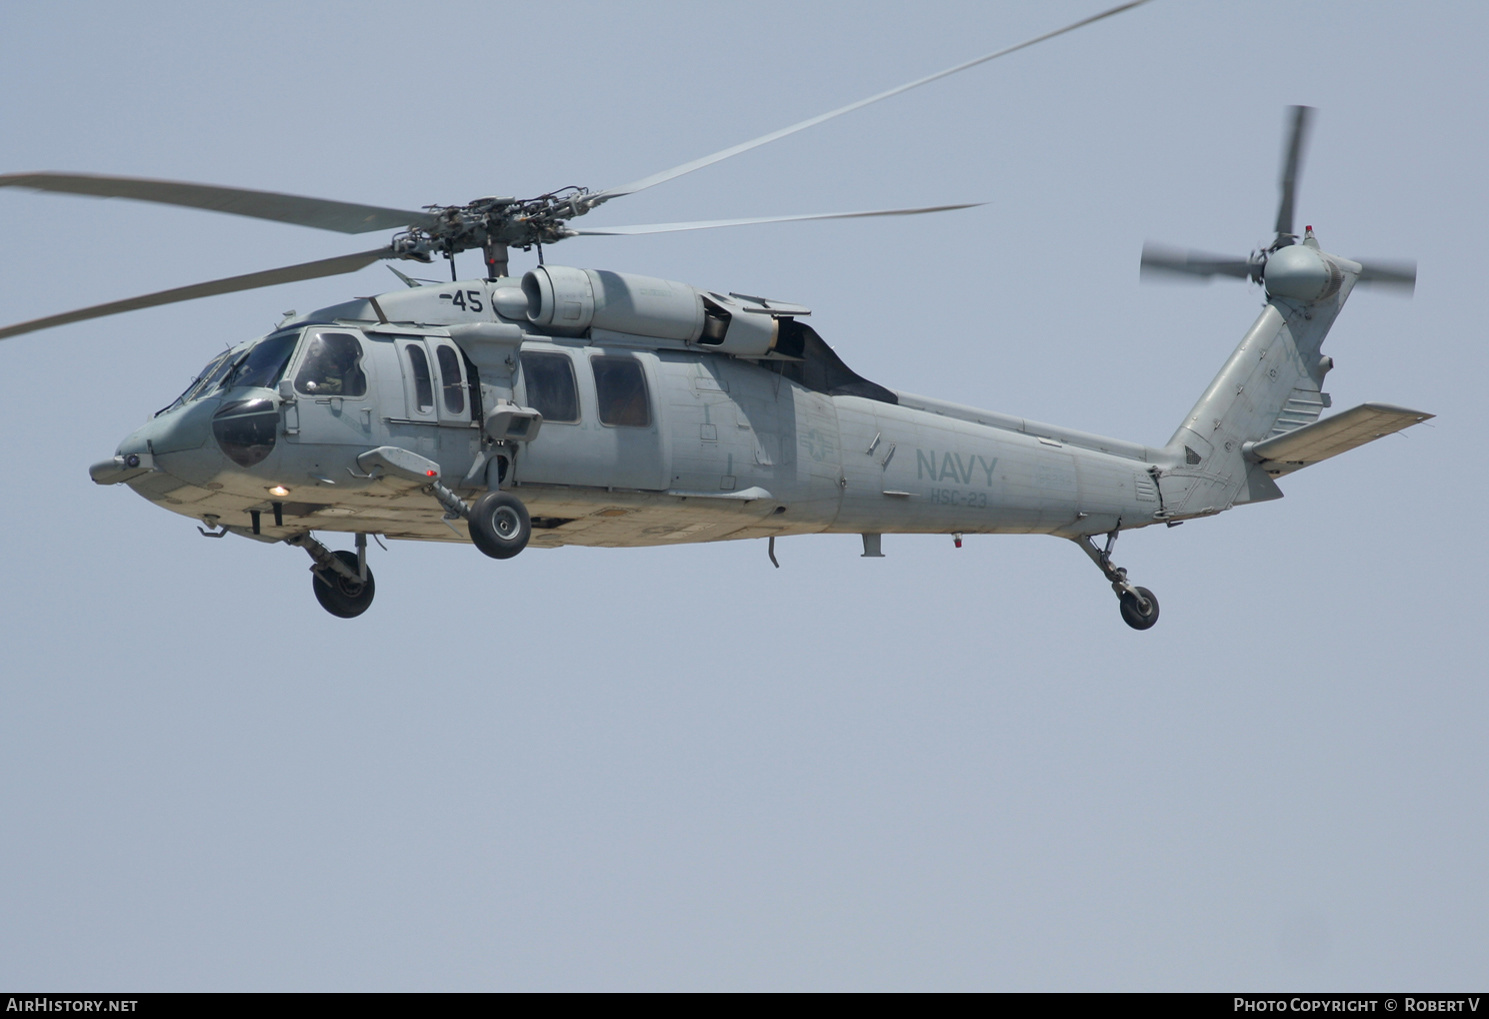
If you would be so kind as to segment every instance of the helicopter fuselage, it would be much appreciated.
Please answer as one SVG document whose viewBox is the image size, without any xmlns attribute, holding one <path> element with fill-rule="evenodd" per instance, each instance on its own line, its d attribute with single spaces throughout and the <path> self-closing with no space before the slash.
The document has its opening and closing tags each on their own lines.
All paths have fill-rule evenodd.
<svg viewBox="0 0 1489 1019">
<path fill-rule="evenodd" d="M 357 457 L 378 446 L 407 449 L 437 464 L 445 484 L 464 496 L 503 487 L 524 501 L 533 519 L 532 545 L 636 546 L 821 532 L 1097 534 L 1169 519 L 1159 494 L 1165 451 L 885 390 L 854 376 L 827 393 L 788 356 L 748 359 L 712 352 L 690 341 L 649 338 L 591 329 L 581 336 L 544 335 L 516 317 L 515 279 L 421 287 L 316 312 L 230 352 L 178 401 L 124 441 L 114 459 L 94 467 L 96 480 L 124 481 L 150 501 L 213 526 L 273 541 L 311 530 L 373 533 L 401 539 L 467 540 L 467 528 L 415 482 L 362 469 Z M 541 424 L 526 441 L 492 440 L 482 415 L 498 405 L 542 410 Z M 337 343 L 347 348 L 356 376 L 317 380 L 317 365 Z"/>
<path fill-rule="evenodd" d="M 1270 282 L 1277 290 L 1166 445 L 1151 447 L 893 391 L 859 376 L 806 324 L 804 307 L 629 274 L 540 265 L 525 276 L 417 287 L 318 310 L 218 356 L 183 395 L 89 470 L 100 484 L 126 483 L 146 499 L 226 533 L 302 546 L 316 561 L 316 594 L 335 615 L 363 612 L 375 588 L 366 564 L 366 537 L 473 542 L 485 555 L 504 560 L 533 545 L 643 546 L 829 532 L 860 533 L 865 557 L 879 556 L 885 533 L 1045 533 L 1076 541 L 1112 584 L 1127 624 L 1145 630 L 1158 618 L 1157 600 L 1110 561 L 1118 531 L 1216 514 L 1235 505 L 1281 497 L 1275 478 L 1431 417 L 1405 408 L 1370 403 L 1319 421 L 1330 400 L 1320 387 L 1332 364 L 1320 347 L 1363 270 L 1359 263 L 1321 252 L 1311 231 Z M 356 534 L 356 553 L 331 551 L 311 535 L 314 531 Z"/>
</svg>

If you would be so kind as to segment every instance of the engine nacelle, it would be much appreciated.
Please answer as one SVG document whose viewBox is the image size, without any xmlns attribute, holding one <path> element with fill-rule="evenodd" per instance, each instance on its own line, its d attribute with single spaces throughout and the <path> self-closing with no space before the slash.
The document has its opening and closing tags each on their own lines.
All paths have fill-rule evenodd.
<svg viewBox="0 0 1489 1019">
<path fill-rule="evenodd" d="M 631 274 L 544 265 L 526 273 L 521 284 L 528 301 L 528 319 L 548 331 L 576 336 L 593 327 L 630 334 L 693 342 L 703 333 L 704 308 L 697 290 L 685 284 Z"/>
<path fill-rule="evenodd" d="M 779 332 L 779 323 L 765 304 L 736 297 L 709 293 L 702 295 L 706 321 L 699 343 L 726 353 L 748 358 L 763 357 L 775 348 Z"/>
<path fill-rule="evenodd" d="M 773 307 L 756 299 L 702 292 L 687 284 L 625 273 L 545 265 L 525 273 L 522 282 L 530 322 L 547 332 L 562 335 L 581 335 L 593 328 L 632 335 L 699 344 L 719 352 L 747 358 L 765 357 L 774 347 L 780 329 L 776 317 L 807 313 L 807 309 L 790 306 Z"/>
<path fill-rule="evenodd" d="M 1267 259 L 1263 273 L 1264 284 L 1268 295 L 1312 302 L 1330 297 L 1339 292 L 1345 273 L 1337 264 L 1307 244 L 1296 244 L 1284 247 L 1272 253 Z"/>
</svg>

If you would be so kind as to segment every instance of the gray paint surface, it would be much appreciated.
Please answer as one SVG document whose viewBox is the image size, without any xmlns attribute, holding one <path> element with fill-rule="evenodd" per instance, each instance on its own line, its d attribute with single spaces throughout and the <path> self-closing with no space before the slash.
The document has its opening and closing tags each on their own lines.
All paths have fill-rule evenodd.
<svg viewBox="0 0 1489 1019">
<path fill-rule="evenodd" d="M 684 283 L 549 264 L 522 277 L 522 291 L 548 295 L 525 310 L 506 307 L 500 295 L 518 289 L 510 277 L 407 289 L 308 313 L 229 357 L 220 387 L 204 382 L 122 441 L 113 460 L 89 469 L 99 484 L 124 483 L 162 507 L 243 536 L 294 543 L 313 530 L 444 541 L 461 538 L 466 524 L 428 493 L 409 489 L 407 477 L 365 473 L 369 448 L 405 449 L 468 499 L 498 486 L 525 504 L 549 548 L 570 544 L 626 547 L 760 537 L 753 521 L 774 517 L 771 534 L 861 532 L 867 557 L 881 558 L 882 534 L 1048 533 L 1076 539 L 1214 515 L 1237 505 L 1280 498 L 1273 459 L 1292 471 L 1433 416 L 1398 409 L 1393 429 L 1372 430 L 1366 423 L 1391 416 L 1366 404 L 1337 419 L 1316 420 L 1331 398 L 1320 387 L 1333 362 L 1320 349 L 1361 272 L 1359 264 L 1327 255 L 1339 281 L 1327 295 L 1287 298 L 1287 247 L 1267 266 L 1267 304 L 1165 447 L 1153 448 L 925 398 L 905 397 L 854 376 L 818 338 L 782 357 L 774 344 L 808 309 L 774 319 L 764 298 L 735 299 L 725 333 L 702 337 L 705 294 Z M 519 441 L 505 442 L 483 415 L 504 402 L 553 421 Z M 323 345 L 339 345 L 357 374 L 317 389 Z M 282 380 L 236 369 L 270 349 L 284 350 Z M 532 372 L 542 363 L 566 381 L 567 397 L 551 408 Z M 239 451 L 222 420 L 247 414 L 257 425 L 252 453 Z M 1319 244 L 1310 229 L 1294 260 L 1323 272 Z M 630 381 L 606 395 L 603 379 L 622 369 Z M 1130 581 L 1111 573 L 1114 591 L 1136 594 Z M 1344 437 L 1316 456 L 1324 435 Z M 161 472 L 182 484 L 163 490 Z"/>
<path fill-rule="evenodd" d="M 1482 501 L 1480 247 L 1489 219 L 1480 186 L 1483 16 L 1464 5 L 1154 5 L 1002 62 L 616 203 L 603 210 L 615 224 L 993 198 L 992 206 L 925 227 L 860 221 L 567 242 L 553 258 L 800 301 L 854 369 L 891 387 L 1139 443 L 1162 444 L 1258 314 L 1259 294 L 1239 284 L 1139 289 L 1136 260 L 1144 237 L 1237 252 L 1270 239 L 1283 106 L 1320 107 L 1298 206 L 1330 251 L 1420 258 L 1415 302 L 1356 292 L 1328 338 L 1336 410 L 1378 400 L 1437 412 L 1438 419 L 1283 479 L 1287 499 L 1122 538 L 1117 558 L 1164 598 L 1164 621 L 1146 635 L 1122 627 L 1098 574 L 1066 541 L 885 536 L 885 560 L 862 559 L 856 536 L 780 539 L 774 571 L 760 541 L 638 550 L 536 549 L 497 565 L 456 544 L 373 548 L 380 613 L 341 629 L 310 603 L 302 552 L 197 536 L 190 523 L 83 473 L 225 345 L 269 330 L 288 307 L 303 310 L 387 289 L 383 270 L 140 313 L 5 342 L 0 405 L 15 456 L 6 481 L 3 676 L 0 978 L 13 986 L 189 988 L 831 987 L 1156 988 L 1467 986 L 1479 978 L 1486 949 L 1482 546 L 1442 524 Z M 80 4 L 15 11 L 0 41 L 9 105 L 0 132 L 17 165 L 214 181 L 392 207 L 629 180 L 931 70 L 1089 12 L 1085 5 L 973 5 L 725 8 L 707 25 L 681 5 L 621 15 L 595 5 L 565 24 L 564 57 L 516 46 L 421 77 L 397 73 L 396 40 L 438 28 L 473 40 L 547 38 L 555 26 L 539 9 L 361 7 L 356 19 L 295 4 L 218 12 Z M 344 253 L 345 239 L 267 223 L 12 191 L 0 203 L 18 248 L 5 260 L 5 322 L 203 279 Z M 773 25 L 769 46 L 735 57 L 717 38 Z M 529 142 L 531 104 L 568 114 Z M 394 123 L 440 143 L 416 149 Z"/>
</svg>

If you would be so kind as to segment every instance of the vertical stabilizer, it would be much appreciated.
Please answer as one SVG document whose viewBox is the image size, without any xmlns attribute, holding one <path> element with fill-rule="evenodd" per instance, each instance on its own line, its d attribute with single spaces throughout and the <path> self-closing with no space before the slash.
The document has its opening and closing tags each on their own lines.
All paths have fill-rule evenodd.
<svg viewBox="0 0 1489 1019">
<path fill-rule="evenodd" d="M 1243 259 L 1145 244 L 1141 263 L 1143 274 L 1246 278 L 1265 287 L 1268 301 L 1259 317 L 1165 447 L 1169 466 L 1160 472 L 1161 519 L 1213 514 L 1240 503 L 1278 498 L 1282 495 L 1268 471 L 1259 465 L 1254 445 L 1313 425 L 1330 402 L 1321 385 L 1333 362 L 1319 352 L 1324 339 L 1357 281 L 1412 288 L 1416 273 L 1411 263 L 1373 263 L 1369 266 L 1322 252 L 1310 225 L 1301 237 L 1295 231 L 1295 199 L 1313 110 L 1295 105 L 1290 112 L 1279 188 L 1281 194 L 1273 243 Z"/>
<path fill-rule="evenodd" d="M 1312 303 L 1273 297 L 1167 444 L 1174 465 L 1164 472 L 1162 483 L 1167 513 L 1176 518 L 1216 513 L 1240 503 L 1278 498 L 1282 494 L 1265 470 L 1247 460 L 1242 448 L 1314 422 L 1331 402 L 1321 386 L 1332 361 L 1320 353 L 1321 345 L 1353 286 L 1354 276 L 1346 273 L 1334 295 Z"/>
</svg>

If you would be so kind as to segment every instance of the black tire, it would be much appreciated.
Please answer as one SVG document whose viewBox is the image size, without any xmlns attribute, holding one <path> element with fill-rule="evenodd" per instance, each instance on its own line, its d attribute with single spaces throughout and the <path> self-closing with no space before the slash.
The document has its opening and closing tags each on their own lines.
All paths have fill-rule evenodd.
<svg viewBox="0 0 1489 1019">
<path fill-rule="evenodd" d="M 1159 615 L 1159 606 L 1158 601 L 1151 591 L 1142 586 L 1135 589 L 1148 604 L 1148 610 L 1145 614 L 1141 608 L 1139 599 L 1126 592 L 1119 595 L 1120 610 L 1123 620 L 1131 627 L 1137 630 L 1145 630 L 1152 627 L 1157 622 Z"/>
<path fill-rule="evenodd" d="M 369 607 L 375 594 L 375 583 L 372 572 L 369 567 L 365 582 L 353 581 L 332 570 L 313 570 L 313 587 L 315 595 L 321 606 L 333 615 L 342 618 L 352 618 L 360 615 Z M 346 551 L 334 551 L 334 555 L 354 571 L 358 568 L 357 554 Z"/>
<path fill-rule="evenodd" d="M 510 559 L 526 548 L 531 532 L 530 517 L 523 503 L 515 497 L 503 491 L 493 490 L 486 493 L 476 500 L 467 524 L 473 542 L 482 553 L 496 559 Z"/>
</svg>

